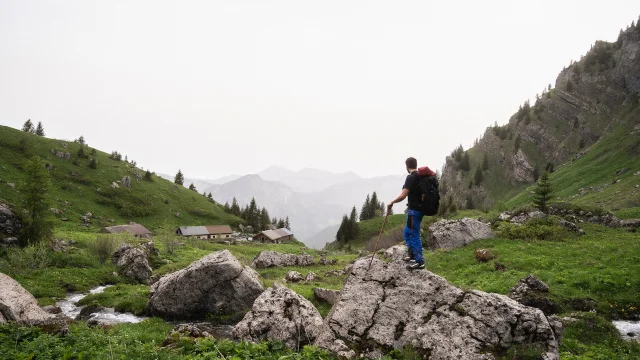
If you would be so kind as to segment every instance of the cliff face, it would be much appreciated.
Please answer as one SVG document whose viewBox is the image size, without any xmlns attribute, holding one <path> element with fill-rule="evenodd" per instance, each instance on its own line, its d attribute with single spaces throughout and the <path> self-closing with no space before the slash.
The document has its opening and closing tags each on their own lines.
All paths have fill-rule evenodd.
<svg viewBox="0 0 640 360">
<path fill-rule="evenodd" d="M 555 88 L 546 90 L 532 106 L 526 103 L 510 119 L 507 125 L 488 127 L 481 139 L 461 156 L 454 153 L 446 159 L 441 181 L 445 198 L 451 197 L 458 207 L 488 208 L 498 201 L 506 200 L 534 182 L 544 169 L 556 168 L 585 154 L 591 146 L 621 126 L 631 127 L 640 121 L 630 116 L 629 112 L 637 107 L 640 90 L 640 25 L 623 31 L 616 43 L 597 42 L 581 60 L 562 70 L 556 79 Z M 464 165 L 463 157 L 468 155 L 469 165 Z M 482 173 L 478 182 L 478 170 Z M 485 161 L 484 171 L 482 165 Z"/>
</svg>

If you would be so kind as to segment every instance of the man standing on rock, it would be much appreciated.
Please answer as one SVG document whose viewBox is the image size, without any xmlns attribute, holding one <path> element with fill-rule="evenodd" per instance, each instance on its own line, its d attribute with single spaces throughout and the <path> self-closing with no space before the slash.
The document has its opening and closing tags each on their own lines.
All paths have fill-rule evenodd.
<svg viewBox="0 0 640 360">
<path fill-rule="evenodd" d="M 422 245 L 420 237 L 420 227 L 422 219 L 424 215 L 420 210 L 421 196 L 419 185 L 420 180 L 417 168 L 417 160 L 411 156 L 405 160 L 406 169 L 409 174 L 406 178 L 402 191 L 399 196 L 388 204 L 387 211 L 389 212 L 394 204 L 403 201 L 408 195 L 408 202 L 407 221 L 404 230 L 404 238 L 410 255 L 403 260 L 408 261 L 407 269 L 425 269 Z M 436 175 L 428 168 L 424 170 L 429 172 L 431 176 Z"/>
</svg>

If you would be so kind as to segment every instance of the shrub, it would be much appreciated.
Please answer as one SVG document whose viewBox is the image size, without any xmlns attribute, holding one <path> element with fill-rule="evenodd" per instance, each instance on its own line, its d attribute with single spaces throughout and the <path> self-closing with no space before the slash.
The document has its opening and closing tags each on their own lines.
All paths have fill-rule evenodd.
<svg viewBox="0 0 640 360">
<path fill-rule="evenodd" d="M 34 244 L 23 248 L 17 248 L 15 247 L 7 249 L 6 258 L 6 262 L 12 270 L 18 272 L 28 270 L 34 270 L 43 269 L 49 266 L 52 262 L 52 252 L 49 248 L 48 244 L 44 242 Z"/>
<path fill-rule="evenodd" d="M 165 252 L 170 255 L 173 255 L 178 246 L 178 242 L 173 238 L 169 236 L 160 236 L 160 241 L 163 245 Z"/>
<path fill-rule="evenodd" d="M 503 222 L 499 223 L 497 227 L 497 231 L 501 236 L 512 240 L 516 239 L 528 241 L 535 240 L 558 241 L 565 239 L 569 239 L 574 236 L 570 231 L 558 225 L 558 218 L 551 216 L 545 218 L 533 219 L 522 225 Z"/>
<path fill-rule="evenodd" d="M 111 234 L 101 234 L 97 236 L 95 242 L 90 243 L 89 246 L 90 251 L 97 257 L 101 264 L 104 264 L 113 254 L 118 247 L 123 243 L 124 243 L 127 237 L 119 235 Z"/>
</svg>

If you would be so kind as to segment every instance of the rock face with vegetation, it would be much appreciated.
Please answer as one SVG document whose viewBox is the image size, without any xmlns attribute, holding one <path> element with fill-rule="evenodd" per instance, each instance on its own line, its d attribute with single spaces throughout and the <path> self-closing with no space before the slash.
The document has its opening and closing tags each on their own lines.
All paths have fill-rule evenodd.
<svg viewBox="0 0 640 360">
<path fill-rule="evenodd" d="M 0 203 L 0 243 L 12 243 L 17 236 L 21 228 L 20 223 L 14 213 L 7 207 Z"/>
<path fill-rule="evenodd" d="M 248 267 L 243 267 L 237 259 L 227 250 L 222 250 L 210 254 L 192 263 L 186 268 L 164 276 L 152 285 L 150 293 L 149 308 L 152 314 L 167 318 L 178 319 L 204 318 L 208 315 L 230 319 L 241 318 L 251 307 L 254 301 L 264 290 L 256 272 Z"/>
<path fill-rule="evenodd" d="M 460 220 L 448 220 L 444 219 L 437 222 L 429 227 L 428 238 L 428 246 L 430 250 L 442 249 L 449 250 L 464 246 L 476 240 L 484 239 L 494 237 L 493 231 L 492 233 L 490 226 L 477 220 L 468 218 L 464 218 Z"/>
<path fill-rule="evenodd" d="M 318 311 L 308 300 L 282 285 L 276 284 L 256 299 L 250 312 L 246 314 L 243 320 L 234 327 L 234 338 L 244 341 L 259 342 L 265 340 L 281 340 L 291 349 L 299 350 L 305 345 L 313 343 L 318 335 L 323 323 L 323 319 Z"/>
<path fill-rule="evenodd" d="M 430 359 L 495 359 L 491 352 L 499 352 L 516 345 L 529 345 L 537 347 L 543 359 L 558 359 L 558 338 L 546 316 L 538 309 L 527 307 L 505 296 L 477 291 L 465 292 L 451 285 L 444 279 L 428 271 L 409 271 L 401 261 L 388 263 L 375 259 L 369 269 L 369 260 L 356 261 L 341 293 L 339 301 L 328 315 L 316 344 L 346 358 L 354 358 L 361 355 L 376 359 L 394 348 L 399 349 L 411 344 L 417 352 Z"/>
<path fill-rule="evenodd" d="M 612 43 L 597 41 L 580 61 L 572 63 L 561 71 L 554 84 L 540 84 L 541 91 L 532 105 L 528 101 L 502 126 L 495 125 L 488 128 L 472 148 L 465 150 L 460 147 L 453 151 L 446 159 L 441 181 L 445 204 L 453 203 L 459 208 L 489 208 L 497 201 L 505 201 L 537 180 L 544 170 L 552 171 L 564 163 L 582 158 L 592 150 L 591 146 L 619 131 L 621 136 L 626 137 L 613 152 L 617 151 L 631 157 L 639 157 L 640 149 L 634 139 L 640 137 L 633 131 L 637 116 L 632 115 L 639 107 L 638 96 L 640 89 L 640 26 L 633 26 L 620 33 L 618 40 Z M 611 172 L 611 177 L 622 175 Z"/>
<path fill-rule="evenodd" d="M 141 283 L 147 283 L 152 273 L 152 269 L 149 264 L 146 251 L 138 247 L 135 247 L 129 244 L 123 244 L 113 255 L 113 262 L 117 267 L 120 274 Z"/>
<path fill-rule="evenodd" d="M 315 263 L 314 259 L 311 255 L 305 254 L 300 255 L 290 254 L 284 254 L 269 250 L 265 250 L 260 252 L 254 259 L 251 265 L 256 268 L 281 267 L 286 266 L 309 266 Z"/>
<path fill-rule="evenodd" d="M 17 281 L 6 275 L 0 272 L 0 324 L 10 321 L 14 321 L 26 325 L 39 324 L 45 322 L 54 320 L 55 316 L 41 309 L 33 295 L 26 290 Z"/>
<path fill-rule="evenodd" d="M 531 274 L 520 280 L 510 291 L 509 296 L 510 298 L 519 302 L 524 305 L 537 308 L 541 310 L 546 314 L 553 314 L 557 312 L 558 308 L 556 304 L 549 299 L 549 286 Z"/>
</svg>

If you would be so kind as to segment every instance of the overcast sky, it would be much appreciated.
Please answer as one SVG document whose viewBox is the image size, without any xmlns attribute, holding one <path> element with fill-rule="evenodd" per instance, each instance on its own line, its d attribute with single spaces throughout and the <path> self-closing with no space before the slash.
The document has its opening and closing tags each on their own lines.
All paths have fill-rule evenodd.
<svg viewBox="0 0 640 360">
<path fill-rule="evenodd" d="M 353 171 L 364 177 L 404 173 L 404 158 L 416 156 L 421 164 L 440 169 L 447 154 L 460 143 L 466 148 L 495 121 L 503 125 L 527 98 L 533 99 L 570 61 L 579 59 L 596 40 L 614 41 L 620 31 L 640 16 L 640 1 L 369 1 L 264 1 L 58 1 L 0 0 L 0 124 L 19 128 L 26 119 L 43 122 L 48 137 L 74 139 L 83 134 L 90 146 L 108 152 L 116 150 L 155 172 L 174 174 L 180 167 L 187 177 L 213 178 L 234 173 L 255 173 L 273 164 L 297 170 L 306 166 L 338 172 Z"/>
</svg>

